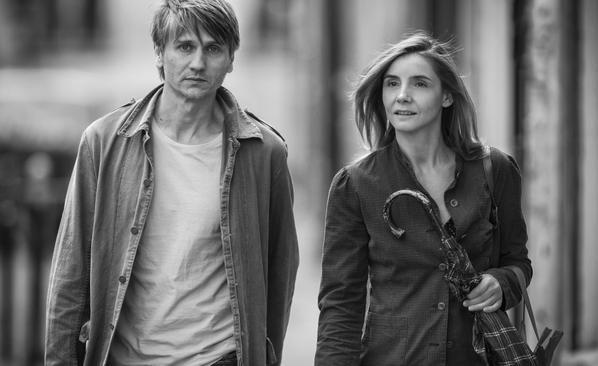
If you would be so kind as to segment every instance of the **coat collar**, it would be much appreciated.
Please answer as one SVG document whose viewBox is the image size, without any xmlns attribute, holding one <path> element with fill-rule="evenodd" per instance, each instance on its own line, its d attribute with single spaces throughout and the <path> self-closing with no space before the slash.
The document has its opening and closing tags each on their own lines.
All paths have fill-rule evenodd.
<svg viewBox="0 0 598 366">
<path fill-rule="evenodd" d="M 253 120 L 245 111 L 241 109 L 232 93 L 224 87 L 220 87 L 217 92 L 216 98 L 223 110 L 225 115 L 224 121 L 225 125 L 225 130 L 235 139 L 263 138 L 261 131 Z M 153 114 L 156 103 L 163 89 L 163 83 L 148 93 L 144 98 L 138 101 L 133 101 L 129 104 L 124 106 L 130 106 L 129 111 L 122 116 L 119 125 L 118 135 L 129 138 L 143 131 L 149 131 L 150 122 Z"/>
</svg>

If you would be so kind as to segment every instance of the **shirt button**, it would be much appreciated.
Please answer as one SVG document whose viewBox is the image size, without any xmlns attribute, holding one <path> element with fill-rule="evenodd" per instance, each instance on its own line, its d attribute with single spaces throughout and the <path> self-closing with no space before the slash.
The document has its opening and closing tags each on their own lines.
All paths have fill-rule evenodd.
<svg viewBox="0 0 598 366">
<path fill-rule="evenodd" d="M 124 276 L 120 276 L 119 278 L 119 282 L 122 284 L 124 284 L 126 281 L 126 277 Z"/>
<path fill-rule="evenodd" d="M 437 306 L 438 310 L 445 310 L 446 306 L 444 302 L 439 302 Z"/>
<path fill-rule="evenodd" d="M 137 235 L 139 232 L 138 228 L 134 227 L 133 226 L 130 230 L 130 231 L 133 235 Z"/>
<path fill-rule="evenodd" d="M 146 188 L 150 186 L 151 184 L 151 180 L 149 179 L 144 179 L 143 184 L 145 188 L 146 186 Z"/>
<path fill-rule="evenodd" d="M 108 325 L 111 330 L 114 330 L 114 325 L 110 323 L 109 325 Z"/>
<path fill-rule="evenodd" d="M 440 271 L 445 271 L 447 269 L 447 265 L 444 263 L 440 263 L 438 267 Z"/>
<path fill-rule="evenodd" d="M 450 202 L 449 202 L 452 207 L 457 207 L 459 204 L 458 200 L 454 199 L 451 199 Z"/>
</svg>

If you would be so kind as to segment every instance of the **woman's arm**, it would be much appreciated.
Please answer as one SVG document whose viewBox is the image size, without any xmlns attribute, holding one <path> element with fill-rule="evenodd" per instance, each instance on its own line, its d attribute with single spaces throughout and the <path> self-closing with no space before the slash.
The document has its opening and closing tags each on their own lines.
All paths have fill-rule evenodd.
<svg viewBox="0 0 598 366">
<path fill-rule="evenodd" d="M 498 208 L 498 218 L 500 238 L 500 242 L 498 266 L 487 271 L 499 281 L 503 294 L 502 309 L 508 309 L 518 304 L 521 299 L 522 290 L 515 273 L 507 267 L 516 266 L 523 272 L 528 285 L 532 276 L 532 269 L 526 245 L 528 237 L 526 225 L 521 206 L 522 196 L 522 186 L 520 170 L 515 160 L 511 156 L 493 148 L 491 155 L 493 166 L 496 187 L 494 194 Z"/>
<path fill-rule="evenodd" d="M 341 366 L 360 365 L 361 340 L 366 300 L 366 290 L 368 274 L 368 246 L 369 237 L 363 220 L 358 195 L 347 172 L 344 168 L 333 179 L 329 193 L 326 217 L 322 265 L 322 276 L 319 297 L 320 316 L 319 320 L 317 348 L 315 362 L 316 366 Z"/>
</svg>

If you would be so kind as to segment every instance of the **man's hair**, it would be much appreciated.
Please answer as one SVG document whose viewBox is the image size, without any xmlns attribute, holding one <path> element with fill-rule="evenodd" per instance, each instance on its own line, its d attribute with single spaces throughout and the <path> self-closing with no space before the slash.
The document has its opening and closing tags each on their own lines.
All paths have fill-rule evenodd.
<svg viewBox="0 0 598 366">
<path fill-rule="evenodd" d="M 441 42 L 426 33 L 419 31 L 409 35 L 401 41 L 391 45 L 377 56 L 363 72 L 352 94 L 356 124 L 366 146 L 372 150 L 379 149 L 393 142 L 395 135 L 394 128 L 387 121 L 386 114 L 382 99 L 383 78 L 388 69 L 397 58 L 410 54 L 417 54 L 429 61 L 440 80 L 443 90 L 451 95 L 453 102 L 451 106 L 442 109 L 441 126 L 443 139 L 448 146 L 465 159 L 473 159 L 483 156 L 487 148 L 480 142 L 477 132 L 477 122 L 474 104 L 462 79 L 458 73 L 452 54 L 452 46 L 447 42 Z"/>
<path fill-rule="evenodd" d="M 238 21 L 230 4 L 225 0 L 163 0 L 155 13 L 151 27 L 151 34 L 156 53 L 161 54 L 164 50 L 166 44 L 169 40 L 178 38 L 184 32 L 192 32 L 199 37 L 200 27 L 219 43 L 228 47 L 231 58 L 239 47 L 240 41 Z M 159 68 L 160 78 L 164 79 L 164 68 Z"/>
</svg>

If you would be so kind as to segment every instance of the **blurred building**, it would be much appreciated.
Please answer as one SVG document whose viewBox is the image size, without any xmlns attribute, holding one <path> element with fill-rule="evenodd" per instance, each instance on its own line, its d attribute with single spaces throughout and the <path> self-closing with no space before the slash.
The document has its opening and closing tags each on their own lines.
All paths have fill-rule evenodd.
<svg viewBox="0 0 598 366">
<path fill-rule="evenodd" d="M 598 289 L 591 281 L 598 276 L 596 239 L 598 232 L 598 172 L 596 168 L 598 99 L 598 1 L 584 0 L 231 0 L 241 24 L 241 48 L 235 58 L 235 69 L 225 82 L 243 104 L 278 129 L 287 139 L 296 193 L 296 211 L 302 258 L 292 316 L 285 347 L 284 365 L 312 364 L 316 336 L 319 260 L 326 195 L 333 172 L 363 153 L 347 96 L 361 69 L 387 44 L 398 41 L 407 30 L 424 29 L 443 39 L 453 36 L 462 49 L 457 59 L 478 107 L 481 134 L 487 142 L 515 155 L 523 169 L 530 249 L 535 271 L 530 291 L 540 326 L 548 325 L 566 330 L 556 365 L 598 365 L 598 316 L 593 310 L 598 304 Z M 41 360 L 46 278 L 66 185 L 81 132 L 94 119 L 144 93 L 159 82 L 148 26 L 156 0 L 0 0 L 0 364 L 33 365 Z"/>
</svg>

